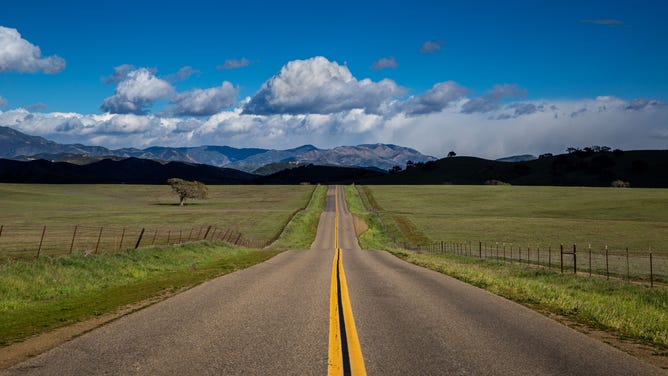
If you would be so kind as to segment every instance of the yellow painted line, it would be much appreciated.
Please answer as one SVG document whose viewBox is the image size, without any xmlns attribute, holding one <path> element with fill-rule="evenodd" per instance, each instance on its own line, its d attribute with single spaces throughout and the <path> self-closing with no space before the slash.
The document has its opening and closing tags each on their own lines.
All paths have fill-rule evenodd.
<svg viewBox="0 0 668 376">
<path fill-rule="evenodd" d="M 329 340 L 328 367 L 328 375 L 343 375 L 343 362 L 341 336 L 340 329 L 338 299 L 337 276 L 337 264 L 338 256 L 336 251 L 332 267 L 330 301 L 330 317 Z"/>
<path fill-rule="evenodd" d="M 356 329 L 351 305 L 348 293 L 348 290 L 341 256 L 339 259 L 339 274 L 341 289 L 341 294 L 345 328 L 347 339 L 347 344 L 351 373 L 353 375 L 366 375 L 366 372 L 360 344 Z M 341 251 L 339 248 L 339 254 Z"/>
<path fill-rule="evenodd" d="M 342 251 L 338 246 L 339 219 L 338 210 L 338 203 L 339 187 L 336 185 L 335 196 L 335 253 L 332 267 L 332 271 L 330 295 L 330 321 L 329 344 L 328 375 L 343 375 L 344 370 L 343 357 L 343 348 L 341 334 L 340 320 L 344 319 L 344 324 L 347 342 L 347 347 L 350 372 L 353 375 L 366 375 L 365 367 L 360 344 L 356 329 L 346 281 L 342 258 Z M 343 317 L 339 317 L 339 307 L 338 303 L 339 293 L 341 298 Z M 340 283 L 340 292 L 338 286 Z"/>
</svg>

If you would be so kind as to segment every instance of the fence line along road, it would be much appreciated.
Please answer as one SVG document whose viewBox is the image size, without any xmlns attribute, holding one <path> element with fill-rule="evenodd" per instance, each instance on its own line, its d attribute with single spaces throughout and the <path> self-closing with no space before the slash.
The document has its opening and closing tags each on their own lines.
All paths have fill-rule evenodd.
<svg viewBox="0 0 668 376">
<path fill-rule="evenodd" d="M 403 244 L 403 248 L 421 252 L 436 254 L 452 254 L 462 256 L 496 260 L 502 262 L 522 264 L 560 270 L 561 273 L 572 273 L 603 276 L 607 278 L 622 279 L 651 285 L 668 283 L 668 256 L 664 253 L 631 251 L 627 248 L 620 250 L 611 250 L 606 246 L 601 249 L 594 249 L 589 244 L 585 247 L 579 247 L 576 243 L 569 246 L 562 244 L 555 246 L 521 246 L 508 243 L 497 242 L 467 241 L 439 241 L 424 245 L 414 246 Z"/>
<path fill-rule="evenodd" d="M 261 248 L 266 246 L 267 242 L 249 238 L 236 230 L 219 228 L 215 226 L 204 226 L 185 228 L 151 228 L 129 227 L 86 226 L 78 225 L 73 226 L 55 225 L 42 226 L 32 225 L 0 225 L 0 259 L 26 259 L 79 253 L 86 254 L 97 254 L 117 252 L 124 250 L 150 246 L 182 244 L 200 240 L 221 241 L 235 246 Z"/>
</svg>

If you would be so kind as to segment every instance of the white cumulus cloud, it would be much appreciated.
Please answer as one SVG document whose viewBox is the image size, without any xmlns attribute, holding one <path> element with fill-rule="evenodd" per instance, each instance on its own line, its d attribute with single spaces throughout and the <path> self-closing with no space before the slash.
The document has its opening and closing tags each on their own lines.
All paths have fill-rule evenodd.
<svg viewBox="0 0 668 376">
<path fill-rule="evenodd" d="M 281 71 L 264 83 L 260 89 L 245 106 L 244 112 L 248 114 L 268 115 L 273 114 L 328 114 L 355 109 L 363 109 L 369 113 L 380 113 L 397 97 L 404 94 L 404 89 L 400 88 L 394 81 L 386 79 L 376 82 L 367 79 L 357 80 L 346 66 L 331 61 L 321 56 L 304 60 L 294 60 L 282 67 Z"/>
<path fill-rule="evenodd" d="M 103 103 L 100 107 L 103 111 L 122 114 L 145 114 L 154 101 L 171 97 L 175 92 L 174 87 L 166 81 L 156 77 L 154 72 L 146 68 L 133 69 L 129 66 L 121 66 L 116 68 L 115 73 L 108 80 L 112 82 L 118 82 L 114 95 L 105 99 Z"/>
<path fill-rule="evenodd" d="M 57 73 L 63 70 L 66 64 L 64 59 L 56 55 L 46 57 L 42 57 L 40 48 L 32 44 L 28 41 L 22 38 L 20 33 L 16 29 L 0 26 L 0 72 L 7 72 L 11 71 L 35 73 L 41 71 L 48 74 Z"/>
</svg>

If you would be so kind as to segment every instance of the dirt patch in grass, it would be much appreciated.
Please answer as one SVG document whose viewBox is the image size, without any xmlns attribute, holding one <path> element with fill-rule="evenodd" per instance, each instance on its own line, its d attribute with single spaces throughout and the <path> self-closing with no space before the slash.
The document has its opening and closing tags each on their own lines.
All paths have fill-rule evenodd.
<svg viewBox="0 0 668 376">
<path fill-rule="evenodd" d="M 355 215 L 353 215 L 354 225 L 357 237 L 358 236 L 359 236 L 365 232 L 369 229 L 369 227 L 366 222 L 362 217 Z"/>
</svg>

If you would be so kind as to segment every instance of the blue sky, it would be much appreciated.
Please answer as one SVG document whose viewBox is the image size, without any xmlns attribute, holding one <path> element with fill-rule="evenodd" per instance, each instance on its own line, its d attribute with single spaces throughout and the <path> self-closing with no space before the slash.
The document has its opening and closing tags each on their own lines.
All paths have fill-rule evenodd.
<svg viewBox="0 0 668 376">
<path fill-rule="evenodd" d="M 334 1 L 159 2 L 135 1 L 108 2 L 4 0 L 0 14 L 0 27 L 20 33 L 20 46 L 35 46 L 41 50 L 39 68 L 25 62 L 31 55 L 10 55 L 0 42 L 0 124 L 63 142 L 81 142 L 112 147 L 214 143 L 235 146 L 289 147 L 308 142 L 322 147 L 373 142 L 401 143 L 438 156 L 456 148 L 468 154 L 492 157 L 525 152 L 559 152 L 566 145 L 610 144 L 630 148 L 665 148 L 668 144 L 666 105 L 668 98 L 668 3 L 661 1 Z M 628 124 L 610 125 L 611 118 Z M 265 87 L 275 77 L 274 86 Z"/>
</svg>

